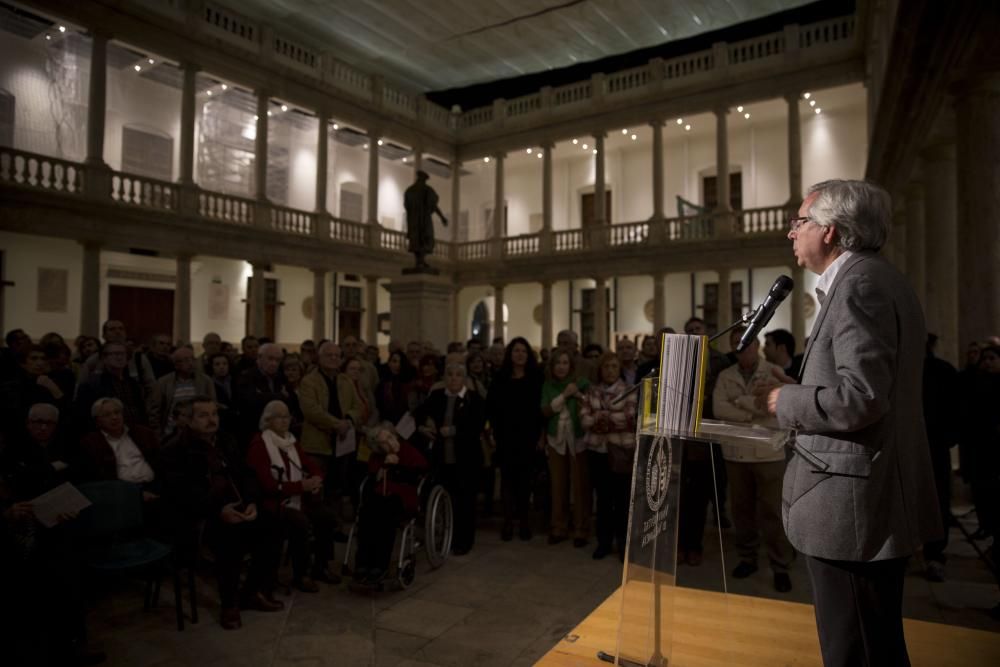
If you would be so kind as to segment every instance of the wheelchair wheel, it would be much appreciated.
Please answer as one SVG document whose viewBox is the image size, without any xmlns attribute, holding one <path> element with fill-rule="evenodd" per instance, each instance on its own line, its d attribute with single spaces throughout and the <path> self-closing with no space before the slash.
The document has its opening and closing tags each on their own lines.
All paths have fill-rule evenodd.
<svg viewBox="0 0 1000 667">
<path fill-rule="evenodd" d="M 402 589 L 408 588 L 413 582 L 415 578 L 415 561 L 412 557 L 406 560 L 403 566 L 399 571 L 397 579 Z"/>
<path fill-rule="evenodd" d="M 450 496 L 443 486 L 438 485 L 433 488 L 429 496 L 425 511 L 425 521 L 424 542 L 429 563 L 432 568 L 438 568 L 443 564 L 449 555 L 452 541 L 453 525 L 453 515 L 452 502 Z"/>
</svg>

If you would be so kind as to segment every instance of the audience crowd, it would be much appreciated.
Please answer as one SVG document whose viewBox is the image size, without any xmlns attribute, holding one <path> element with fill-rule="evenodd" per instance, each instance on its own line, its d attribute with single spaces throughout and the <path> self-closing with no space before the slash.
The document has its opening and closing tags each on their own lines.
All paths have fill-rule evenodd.
<svg viewBox="0 0 1000 667">
<path fill-rule="evenodd" d="M 5 592 L 3 628 L 10 633 L 16 663 L 63 664 L 86 661 L 81 534 L 76 513 L 63 514 L 47 528 L 33 512 L 32 500 L 59 485 L 118 480 L 141 488 L 144 535 L 172 545 L 176 567 L 192 567 L 209 552 L 221 602 L 220 624 L 228 630 L 242 627 L 241 611 L 278 612 L 278 571 L 286 541 L 294 588 L 309 594 L 342 581 L 331 563 L 351 521 L 359 520 L 353 579 L 359 585 L 376 586 L 387 576 L 399 521 L 417 511 L 416 480 L 428 470 L 451 494 L 454 519 L 452 553 L 460 556 L 474 548 L 478 513 L 491 514 L 498 494 L 501 540 L 532 540 L 541 514 L 549 545 L 569 540 L 580 549 L 596 538 L 595 560 L 615 553 L 624 559 L 635 444 L 637 396 L 613 400 L 658 366 L 661 331 L 637 340 L 622 338 L 611 352 L 592 344 L 581 349 L 575 332 L 561 331 L 552 350 L 534 350 L 526 339 L 452 342 L 443 354 L 428 343 L 392 344 L 384 361 L 377 348 L 349 334 L 340 341 L 305 341 L 292 353 L 269 340 L 246 336 L 237 348 L 208 333 L 199 350 L 157 334 L 144 346 L 129 338 L 124 322 L 107 321 L 100 340 L 81 335 L 70 345 L 55 333 L 36 341 L 20 328 L 7 333 L 0 355 L 0 561 L 0 586 Z M 754 574 L 762 540 L 778 592 L 792 589 L 787 570 L 795 555 L 781 528 L 780 509 L 784 451 L 689 447 L 684 450 L 678 560 L 692 566 L 700 565 L 709 504 L 721 528 L 731 527 L 740 559 L 732 575 L 740 579 Z M 979 524 L 976 540 L 994 536 L 1000 511 L 1000 340 L 971 344 L 961 371 L 934 356 L 934 336 L 929 337 L 925 369 L 925 416 L 943 517 L 950 524 L 951 447 L 959 445 L 962 477 L 971 487 Z M 754 395 L 762 382 L 795 382 L 802 360 L 792 334 L 779 328 L 737 355 L 710 351 L 705 417 L 775 426 Z M 947 540 L 924 547 L 928 579 L 943 580 Z M 705 334 L 705 322 L 693 317 L 683 326 L 686 334 Z"/>
</svg>

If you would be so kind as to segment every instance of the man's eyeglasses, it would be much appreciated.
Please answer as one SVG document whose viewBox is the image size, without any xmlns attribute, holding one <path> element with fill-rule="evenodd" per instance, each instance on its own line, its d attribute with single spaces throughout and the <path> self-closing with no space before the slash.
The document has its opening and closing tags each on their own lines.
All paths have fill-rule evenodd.
<svg viewBox="0 0 1000 667">
<path fill-rule="evenodd" d="M 788 222 L 790 232 L 797 232 L 802 225 L 813 220 L 810 216 L 804 216 L 800 217 L 791 218 Z"/>
</svg>

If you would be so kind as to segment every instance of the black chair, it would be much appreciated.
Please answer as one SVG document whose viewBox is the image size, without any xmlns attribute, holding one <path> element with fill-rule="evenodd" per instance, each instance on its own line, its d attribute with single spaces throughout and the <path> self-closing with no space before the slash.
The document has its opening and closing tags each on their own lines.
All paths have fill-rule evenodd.
<svg viewBox="0 0 1000 667">
<path fill-rule="evenodd" d="M 148 610 L 158 603 L 161 576 L 164 569 L 171 570 L 173 578 L 178 631 L 183 630 L 183 613 L 179 569 L 173 561 L 174 550 L 170 545 L 142 536 L 143 518 L 143 501 L 140 486 L 131 483 L 114 480 L 81 484 L 78 489 L 93 504 L 80 513 L 77 527 L 86 549 L 83 563 L 92 570 L 104 573 L 142 571 L 145 579 L 144 609 Z M 197 622 L 194 594 L 192 594 L 192 621 Z M 191 574 L 193 592 L 193 570 Z"/>
</svg>

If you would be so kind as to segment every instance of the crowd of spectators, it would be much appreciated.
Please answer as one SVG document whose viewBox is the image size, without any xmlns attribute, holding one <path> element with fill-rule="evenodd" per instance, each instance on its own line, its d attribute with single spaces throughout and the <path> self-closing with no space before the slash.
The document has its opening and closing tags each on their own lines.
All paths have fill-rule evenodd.
<svg viewBox="0 0 1000 667">
<path fill-rule="evenodd" d="M 278 611 L 284 604 L 275 594 L 283 545 L 287 542 L 294 587 L 308 594 L 342 581 L 332 563 L 348 524 L 363 514 L 353 579 L 370 586 L 387 576 L 396 527 L 417 503 L 411 488 L 386 474 L 388 469 L 430 470 L 451 495 L 454 511 L 453 554 L 461 556 L 474 548 L 479 512 L 492 513 L 494 496 L 499 496 L 501 540 L 531 540 L 540 526 L 553 546 L 568 539 L 582 549 L 596 536 L 595 560 L 615 553 L 624 558 L 635 441 L 636 395 L 617 403 L 614 399 L 658 366 L 660 334 L 617 341 L 613 352 L 592 344 L 581 349 L 575 332 L 560 331 L 554 349 L 535 350 L 526 339 L 452 342 L 443 353 L 427 342 L 390 346 L 387 357 L 355 336 L 303 343 L 293 353 L 269 340 L 246 336 L 236 348 L 209 332 L 198 349 L 161 334 L 138 346 L 122 322 L 110 320 L 103 325 L 102 340 L 82 335 L 70 345 L 54 332 L 36 342 L 20 328 L 7 333 L 0 355 L 3 428 L 0 432 L 0 576 L 11 607 L 20 609 L 4 627 L 16 630 L 15 646 L 30 652 L 42 646 L 52 665 L 80 657 L 85 641 L 84 608 L 72 515 L 62 516 L 53 528 L 43 528 L 33 516 L 31 500 L 60 484 L 118 480 L 140 486 L 147 532 L 171 544 L 179 564 L 197 564 L 202 548 L 211 552 L 221 605 L 220 622 L 227 630 L 242 627 L 241 610 Z M 740 561 L 732 576 L 753 575 L 762 537 L 778 592 L 792 588 L 786 571 L 794 556 L 780 525 L 780 490 L 785 454 L 689 447 L 684 452 L 678 559 L 690 566 L 700 565 L 708 505 L 715 504 L 719 526 L 728 527 L 730 504 Z M 978 540 L 997 532 L 1000 435 L 1000 340 L 971 345 L 962 371 L 935 357 L 931 337 L 925 370 L 925 415 L 944 519 L 950 522 L 951 446 L 961 447 L 961 475 L 971 486 L 979 523 Z M 794 382 L 803 360 L 792 334 L 781 329 L 767 332 L 763 348 L 756 342 L 738 355 L 710 351 L 705 417 L 774 426 L 753 395 L 760 382 Z M 944 578 L 944 542 L 927 545 L 928 578 Z M 691 317 L 684 333 L 705 334 L 705 322 Z M 416 428 L 404 439 L 395 427 L 409 416 Z M 361 497 L 361 482 L 367 478 L 382 480 Z"/>
</svg>

